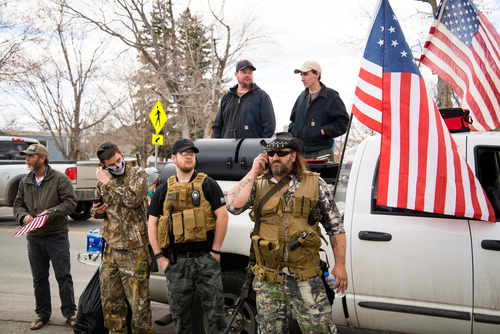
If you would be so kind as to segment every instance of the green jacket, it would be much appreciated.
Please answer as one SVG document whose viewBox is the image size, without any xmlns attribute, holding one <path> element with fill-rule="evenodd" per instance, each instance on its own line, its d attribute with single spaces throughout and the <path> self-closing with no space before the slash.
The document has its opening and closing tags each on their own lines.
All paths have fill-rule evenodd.
<svg viewBox="0 0 500 334">
<path fill-rule="evenodd" d="M 104 203 L 108 204 L 107 210 L 102 214 L 97 213 L 92 207 L 91 211 L 95 219 L 104 219 L 99 231 L 109 247 L 119 250 L 128 250 L 138 248 L 148 244 L 147 227 L 146 223 L 147 215 L 147 194 L 148 186 L 146 173 L 142 167 L 133 167 L 130 163 L 126 163 L 126 169 L 123 175 L 119 176 L 115 176 L 107 172 L 111 180 L 105 185 L 98 180 L 95 194 L 98 199 L 102 195 Z"/>
<path fill-rule="evenodd" d="M 25 216 L 29 214 L 33 217 L 46 210 L 49 210 L 49 217 L 44 226 L 38 229 L 29 232 L 29 235 L 43 237 L 54 234 L 69 232 L 68 215 L 74 212 L 77 202 L 75 192 L 71 181 L 65 174 L 53 169 L 48 165 L 45 172 L 45 176 L 38 188 L 34 180 L 34 174 L 32 171 L 20 181 L 18 192 L 13 207 L 15 219 L 21 224 Z"/>
</svg>

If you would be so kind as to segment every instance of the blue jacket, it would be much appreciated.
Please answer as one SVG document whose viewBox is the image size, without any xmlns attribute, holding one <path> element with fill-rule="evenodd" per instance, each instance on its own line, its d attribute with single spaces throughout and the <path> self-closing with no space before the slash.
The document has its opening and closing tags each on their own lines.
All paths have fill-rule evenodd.
<svg viewBox="0 0 500 334">
<path fill-rule="evenodd" d="M 302 139 L 304 143 L 304 152 L 312 152 L 332 148 L 334 138 L 345 133 L 347 129 L 349 118 L 344 104 L 339 95 L 335 90 L 328 88 L 320 81 L 321 87 L 319 95 L 313 100 L 309 102 L 309 92 L 307 88 L 301 93 L 294 104 L 290 118 L 290 124 L 288 130 L 294 137 Z M 325 131 L 325 135 L 321 135 L 321 129 Z"/>
<path fill-rule="evenodd" d="M 236 93 L 238 85 L 233 87 L 222 97 L 217 114 L 212 125 L 212 133 L 213 138 L 270 138 L 274 134 L 276 122 L 274 111 L 271 100 L 268 94 L 253 83 L 250 90 L 240 98 Z"/>
</svg>

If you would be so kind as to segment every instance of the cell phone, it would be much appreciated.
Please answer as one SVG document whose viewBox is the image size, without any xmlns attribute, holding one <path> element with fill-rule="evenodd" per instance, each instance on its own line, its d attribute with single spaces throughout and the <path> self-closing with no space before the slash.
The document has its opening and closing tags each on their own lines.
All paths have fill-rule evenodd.
<svg viewBox="0 0 500 334">
<path fill-rule="evenodd" d="M 100 198 L 94 198 L 90 200 L 94 203 L 97 203 L 101 205 L 103 204 L 103 200 L 101 196 Z"/>
</svg>

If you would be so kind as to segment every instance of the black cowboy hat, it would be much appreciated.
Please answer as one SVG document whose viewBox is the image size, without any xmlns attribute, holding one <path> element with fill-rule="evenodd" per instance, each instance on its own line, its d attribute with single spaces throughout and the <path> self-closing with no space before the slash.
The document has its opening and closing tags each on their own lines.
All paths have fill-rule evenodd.
<svg viewBox="0 0 500 334">
<path fill-rule="evenodd" d="M 302 154 L 303 152 L 303 142 L 300 138 L 295 138 L 288 132 L 278 132 L 271 137 L 269 142 L 266 142 L 264 139 L 260 141 L 260 145 L 266 150 L 274 150 L 278 149 L 291 148 L 298 152 Z"/>
</svg>

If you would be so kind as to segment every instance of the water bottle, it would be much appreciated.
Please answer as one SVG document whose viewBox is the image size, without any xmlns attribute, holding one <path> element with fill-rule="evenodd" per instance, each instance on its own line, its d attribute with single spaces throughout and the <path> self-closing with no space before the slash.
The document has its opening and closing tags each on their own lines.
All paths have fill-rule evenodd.
<svg viewBox="0 0 500 334">
<path fill-rule="evenodd" d="M 330 288 L 336 293 L 336 288 L 339 288 L 335 284 L 336 279 L 335 276 L 329 274 L 329 272 L 324 272 L 324 274 L 325 280 Z M 341 297 L 340 298 L 345 296 L 346 295 L 341 292 L 339 292 L 338 294 L 337 292 L 337 297 Z M 335 286 L 335 290 L 334 288 Z"/>
<path fill-rule="evenodd" d="M 87 253 L 97 253 L 101 252 L 102 248 L 102 237 L 98 229 L 92 229 L 94 230 L 90 230 L 87 236 Z"/>
</svg>

